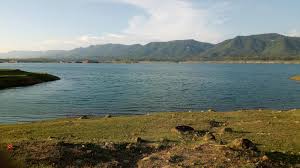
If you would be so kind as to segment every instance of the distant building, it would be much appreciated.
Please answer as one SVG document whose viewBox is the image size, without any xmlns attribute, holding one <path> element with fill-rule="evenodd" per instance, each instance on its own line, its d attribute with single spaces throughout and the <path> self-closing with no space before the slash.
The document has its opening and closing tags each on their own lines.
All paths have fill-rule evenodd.
<svg viewBox="0 0 300 168">
<path fill-rule="evenodd" d="M 85 60 L 80 63 L 90 63 L 90 61 L 89 60 Z"/>
</svg>

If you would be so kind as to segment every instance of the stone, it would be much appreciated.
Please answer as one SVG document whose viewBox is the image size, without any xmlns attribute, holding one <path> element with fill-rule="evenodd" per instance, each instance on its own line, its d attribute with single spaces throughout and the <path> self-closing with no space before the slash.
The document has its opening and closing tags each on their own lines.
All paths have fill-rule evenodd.
<svg viewBox="0 0 300 168">
<path fill-rule="evenodd" d="M 141 160 L 144 161 L 150 160 L 150 157 L 145 157 Z"/>
<path fill-rule="evenodd" d="M 109 114 L 105 115 L 105 118 L 109 118 L 113 117 Z"/>
<path fill-rule="evenodd" d="M 225 127 L 220 130 L 220 134 L 231 133 L 233 132 L 233 129 L 231 128 Z"/>
<path fill-rule="evenodd" d="M 208 112 L 217 112 L 213 109 L 208 109 Z"/>
<path fill-rule="evenodd" d="M 223 124 L 224 123 L 213 120 L 210 120 L 209 123 L 210 126 L 213 127 L 219 127 L 223 125 Z"/>
<path fill-rule="evenodd" d="M 136 143 L 140 143 L 147 142 L 140 137 L 137 137 L 135 140 Z"/>
<path fill-rule="evenodd" d="M 154 149 L 158 150 L 165 149 L 167 147 L 169 147 L 165 144 L 161 143 L 157 143 L 153 145 Z"/>
<path fill-rule="evenodd" d="M 79 117 L 79 119 L 88 119 L 90 118 L 86 115 L 82 115 L 84 116 Z"/>
<path fill-rule="evenodd" d="M 47 139 L 50 140 L 52 140 L 56 137 L 49 136 Z"/>
<path fill-rule="evenodd" d="M 190 127 L 192 126 L 182 125 L 178 125 L 180 126 L 176 126 L 173 130 L 176 132 L 181 133 L 189 133 L 194 131 L 194 128 Z"/>
<path fill-rule="evenodd" d="M 104 145 L 105 150 L 106 149 L 115 150 L 116 149 L 116 145 L 112 142 L 105 142 Z"/>
<path fill-rule="evenodd" d="M 202 137 L 208 132 L 210 131 L 208 130 L 196 130 L 198 131 L 194 131 L 194 137 Z"/>
<path fill-rule="evenodd" d="M 261 160 L 264 161 L 270 160 L 269 159 L 269 157 L 265 155 L 263 156 L 262 156 Z"/>
<path fill-rule="evenodd" d="M 136 148 L 136 145 L 132 143 L 130 143 L 126 145 L 126 149 L 131 150 Z"/>
<path fill-rule="evenodd" d="M 203 140 L 206 141 L 215 141 L 216 139 L 214 135 L 210 132 L 208 132 L 204 135 Z"/>
<path fill-rule="evenodd" d="M 75 162 L 77 166 L 83 165 L 82 164 L 82 160 L 77 159 Z"/>
<path fill-rule="evenodd" d="M 234 140 L 233 140 L 228 146 L 233 149 L 240 150 L 244 150 L 248 149 L 256 151 L 257 149 L 256 145 L 251 141 L 247 139 L 239 138 Z"/>
<path fill-rule="evenodd" d="M 170 141 L 166 138 L 160 138 L 159 142 L 160 141 L 162 143 L 168 143 Z"/>
<path fill-rule="evenodd" d="M 184 159 L 182 156 L 178 155 L 171 155 L 167 161 L 169 163 L 178 163 L 183 161 Z"/>
</svg>

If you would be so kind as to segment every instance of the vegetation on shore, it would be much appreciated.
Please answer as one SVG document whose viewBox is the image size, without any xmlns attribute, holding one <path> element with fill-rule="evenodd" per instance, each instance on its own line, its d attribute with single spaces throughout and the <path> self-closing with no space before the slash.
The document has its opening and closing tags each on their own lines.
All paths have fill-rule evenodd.
<svg viewBox="0 0 300 168">
<path fill-rule="evenodd" d="M 165 166 L 176 167 L 216 167 L 220 166 L 231 167 L 245 166 L 250 167 L 289 167 L 300 163 L 300 110 L 294 110 L 285 111 L 263 110 L 245 110 L 238 112 L 203 112 L 154 113 L 148 115 L 130 116 L 83 117 L 77 118 L 60 119 L 49 121 L 43 121 L 24 124 L 0 125 L 0 149 L 6 150 L 7 143 L 15 146 L 9 153 L 9 157 L 18 160 L 27 167 L 106 167 L 161 167 Z M 185 125 L 188 131 L 183 133 L 175 129 L 180 125 Z M 255 144 L 255 148 L 251 143 L 240 138 L 248 139 Z"/>
<path fill-rule="evenodd" d="M 297 75 L 290 78 L 292 80 L 300 81 L 300 75 Z"/>
<path fill-rule="evenodd" d="M 61 78 L 48 74 L 44 73 L 35 73 L 27 72 L 16 69 L 17 70 L 9 69 L 0 69 L 0 90 L 3 89 L 14 87 L 27 86 L 38 84 L 40 83 L 58 80 Z"/>
</svg>

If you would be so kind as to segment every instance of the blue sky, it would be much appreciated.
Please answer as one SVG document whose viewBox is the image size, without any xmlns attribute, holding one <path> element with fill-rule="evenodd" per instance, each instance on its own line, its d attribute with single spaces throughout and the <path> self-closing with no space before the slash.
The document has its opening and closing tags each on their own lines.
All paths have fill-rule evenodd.
<svg viewBox="0 0 300 168">
<path fill-rule="evenodd" d="M 216 43 L 228 38 L 232 38 L 238 35 L 246 35 L 273 32 L 293 36 L 300 36 L 300 10 L 299 12 L 300 1 L 296 0 L 182 0 L 25 0 L 0 0 L 0 52 L 4 52 L 14 50 L 37 50 L 70 49 L 82 46 L 83 47 L 93 44 L 116 43 L 128 44 L 139 43 L 144 44 L 151 41 L 166 41 L 178 39 L 195 39 L 201 41 Z"/>
</svg>

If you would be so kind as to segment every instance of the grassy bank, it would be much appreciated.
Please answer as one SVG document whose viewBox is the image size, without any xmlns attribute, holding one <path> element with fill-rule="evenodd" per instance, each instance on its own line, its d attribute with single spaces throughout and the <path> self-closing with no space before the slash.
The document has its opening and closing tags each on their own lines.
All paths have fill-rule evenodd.
<svg viewBox="0 0 300 168">
<path fill-rule="evenodd" d="M 4 89 L 13 87 L 28 86 L 41 83 L 50 81 L 59 80 L 59 78 L 55 76 L 49 74 L 43 73 L 35 73 L 27 72 L 19 70 L 4 69 L 0 69 L 0 89 Z"/>
<path fill-rule="evenodd" d="M 51 158 L 54 149 L 59 157 L 64 160 L 61 153 L 63 148 L 69 152 L 75 150 L 83 152 L 79 158 L 74 158 L 70 161 L 60 162 L 69 165 L 79 164 L 98 165 L 106 164 L 113 167 L 114 161 L 121 165 L 147 167 L 161 166 L 166 164 L 172 167 L 179 164 L 184 164 L 195 168 L 195 158 L 211 159 L 209 153 L 213 153 L 224 157 L 223 159 L 232 159 L 232 164 L 244 164 L 249 162 L 250 168 L 252 163 L 255 165 L 254 161 L 244 160 L 249 156 L 243 153 L 239 153 L 240 157 L 237 159 L 233 151 L 226 148 L 219 149 L 218 145 L 223 146 L 231 143 L 234 139 L 241 138 L 245 138 L 250 140 L 255 143 L 259 151 L 260 151 L 281 164 L 280 167 L 294 165 L 300 162 L 300 110 L 281 111 L 263 110 L 251 110 L 239 112 L 225 112 L 159 113 L 155 113 L 150 115 L 134 116 L 127 116 L 92 118 L 82 119 L 72 118 L 38 122 L 26 124 L 0 125 L 0 143 L 3 149 L 10 143 L 16 145 L 16 150 L 13 156 L 26 161 L 30 166 L 42 164 L 48 165 L 55 163 L 55 158 Z M 195 132 L 200 133 L 210 132 L 215 138 L 214 145 L 201 146 L 203 149 L 201 157 L 195 150 L 197 146 L 207 143 L 207 140 L 203 140 L 203 135 L 195 134 Z M 183 161 L 176 163 L 165 163 L 158 160 L 147 162 L 147 157 L 166 157 L 171 153 L 175 157 L 184 157 Z M 87 156 L 86 152 L 95 152 L 94 155 L 101 151 L 111 158 L 102 157 L 101 163 L 90 163 L 94 160 L 85 160 Z M 193 127 L 196 131 L 192 134 L 178 134 L 178 132 L 170 131 L 179 125 L 185 125 Z M 130 151 L 129 144 L 133 144 L 134 150 L 141 151 L 137 153 Z M 145 142 L 144 145 L 136 149 L 134 145 L 140 142 Z M 203 163 L 199 160 L 203 165 L 212 166 L 219 162 L 207 163 Z M 219 165 L 225 164 L 225 161 L 220 158 Z M 232 131 L 224 131 L 224 128 L 230 128 Z M 189 155 L 184 154 L 184 151 L 190 151 Z M 163 145 L 169 147 L 159 149 Z M 224 156 L 218 152 L 225 153 Z M 153 145 L 156 149 L 152 150 Z M 117 155 L 118 152 L 121 156 Z"/>
</svg>

